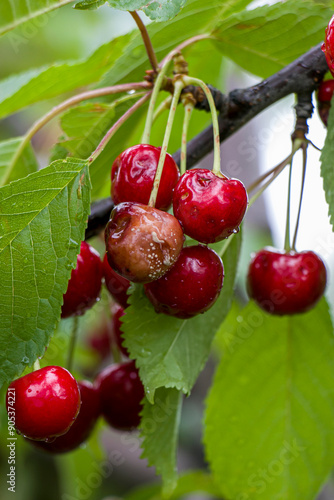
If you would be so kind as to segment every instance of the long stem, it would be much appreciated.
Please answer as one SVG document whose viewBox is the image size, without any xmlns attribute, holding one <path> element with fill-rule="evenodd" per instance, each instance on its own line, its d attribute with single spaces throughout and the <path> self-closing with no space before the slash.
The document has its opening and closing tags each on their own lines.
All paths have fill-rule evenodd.
<svg viewBox="0 0 334 500">
<path fill-rule="evenodd" d="M 125 92 L 132 90 L 150 89 L 152 85 L 147 82 L 138 82 L 134 83 L 122 84 L 114 86 L 91 90 L 76 95 L 64 101 L 50 110 L 50 111 L 34 123 L 32 125 L 25 134 L 21 143 L 12 159 L 10 164 L 0 184 L 1 185 L 5 185 L 8 181 L 18 159 L 21 155 L 27 145 L 35 134 L 45 125 L 62 112 L 85 100 L 108 95 Z"/>
<path fill-rule="evenodd" d="M 140 17 L 136 11 L 129 11 L 129 12 L 135 21 L 140 31 L 145 47 L 150 63 L 154 71 L 157 72 L 158 70 L 158 61 L 150 38 L 147 30 L 143 22 Z"/>
<path fill-rule="evenodd" d="M 254 182 L 247 187 L 247 192 L 249 193 L 258 187 L 265 179 L 271 175 L 278 169 L 280 165 L 277 165 L 262 175 L 257 178 Z"/>
<path fill-rule="evenodd" d="M 299 205 L 296 224 L 294 234 L 292 245 L 292 250 L 296 251 L 296 243 L 299 225 L 302 203 L 304 189 L 305 183 L 306 170 L 307 160 L 307 144 L 302 146 L 304 147 L 302 149 L 303 153 L 303 161 L 302 180 L 300 196 Z"/>
<path fill-rule="evenodd" d="M 169 110 L 171 105 L 172 99 L 172 95 L 169 95 L 158 107 L 154 112 L 153 119 L 153 124 L 155 121 L 165 110 Z"/>
<path fill-rule="evenodd" d="M 290 223 L 291 201 L 291 186 L 292 170 L 293 158 L 291 158 L 290 166 L 289 171 L 288 190 L 287 199 L 287 205 L 286 220 L 285 239 L 284 248 L 286 252 L 290 252 L 291 248 L 290 241 Z"/>
<path fill-rule="evenodd" d="M 138 109 L 150 98 L 151 92 L 149 92 L 142 97 L 130 108 L 120 117 L 118 121 L 114 123 L 107 133 L 103 138 L 95 150 L 89 158 L 90 163 L 94 161 L 102 152 L 109 141 L 117 131 L 130 116 Z"/>
<path fill-rule="evenodd" d="M 173 57 L 179 52 L 185 48 L 199 41 L 207 39 L 212 39 L 216 38 L 212 35 L 208 34 L 200 34 L 202 35 L 197 35 L 186 40 L 180 44 L 169 53 L 163 58 L 159 65 L 160 68 L 163 67 L 168 59 Z"/>
<path fill-rule="evenodd" d="M 184 117 L 182 133 L 181 149 L 180 170 L 181 175 L 183 175 L 186 171 L 186 166 L 187 144 L 187 139 L 188 131 L 190 120 L 194 107 L 193 103 L 189 102 L 185 104 L 184 109 Z"/>
<path fill-rule="evenodd" d="M 169 114 L 164 137 L 161 149 L 161 151 L 157 168 L 153 184 L 153 186 L 148 205 L 154 207 L 155 205 L 161 177 L 165 160 L 166 155 L 171 132 L 175 115 L 176 110 L 182 90 L 183 90 L 184 86 L 183 82 L 180 80 L 176 80 L 174 87 L 174 92 L 171 107 Z"/>
<path fill-rule="evenodd" d="M 73 319 L 73 322 L 71 335 L 70 342 L 68 350 L 67 367 L 68 371 L 72 371 L 73 361 L 75 348 L 77 340 L 78 332 L 78 318 L 76 315 Z"/>
<path fill-rule="evenodd" d="M 217 175 L 220 175 L 220 165 L 221 161 L 220 156 L 220 137 L 218 119 L 216 107 L 211 93 L 209 89 L 205 83 L 198 79 L 186 76 L 184 76 L 183 81 L 185 85 L 191 85 L 200 86 L 205 94 L 207 98 L 209 104 L 212 117 L 213 130 L 214 134 L 214 162 L 212 171 Z"/>
</svg>

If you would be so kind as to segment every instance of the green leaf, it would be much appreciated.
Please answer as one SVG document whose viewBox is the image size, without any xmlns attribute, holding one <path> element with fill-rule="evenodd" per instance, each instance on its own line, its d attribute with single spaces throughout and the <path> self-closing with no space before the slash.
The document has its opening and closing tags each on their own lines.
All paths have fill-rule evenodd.
<svg viewBox="0 0 334 500">
<path fill-rule="evenodd" d="M 28 2 L 24 1 L 1 0 L 0 5 L 0 35 L 1 35 L 9 31 L 23 23 L 36 17 L 47 14 L 55 9 L 73 2 L 73 0 L 29 0 Z"/>
<path fill-rule="evenodd" d="M 172 18 L 176 16 L 185 4 L 187 0 L 116 0 L 107 0 L 109 5 L 114 8 L 127 11 L 133 11 L 142 9 L 148 17 L 154 21 L 167 21 Z"/>
<path fill-rule="evenodd" d="M 78 62 L 58 64 L 30 70 L 21 74 L 10 77 L 0 82 L 0 117 L 4 117 L 29 105 L 61 94 L 91 83 L 97 81 L 117 59 L 122 50 L 130 39 L 130 35 L 126 35 L 115 40 L 100 47 L 89 57 Z"/>
<path fill-rule="evenodd" d="M 176 457 L 182 402 L 182 394 L 178 391 L 174 389 L 159 388 L 156 392 L 155 402 L 152 405 L 146 398 L 141 415 L 142 416 L 140 425 L 141 435 L 143 439 L 142 446 L 143 452 L 140 458 L 147 458 L 149 466 L 155 466 L 157 474 L 162 475 L 163 485 L 163 493 L 169 495 L 174 489 L 177 483 L 177 476 Z"/>
<path fill-rule="evenodd" d="M 11 139 L 0 142 L 0 186 L 6 179 L 6 183 L 16 180 L 36 171 L 37 171 L 38 167 L 37 161 L 33 150 L 30 144 L 25 148 L 19 159 L 16 163 L 14 169 L 10 168 L 11 163 L 14 156 L 23 139 L 19 137 L 20 138 Z"/>
<path fill-rule="evenodd" d="M 250 72 L 262 77 L 266 77 L 278 71 L 324 39 L 324 31 L 333 12 L 329 7 L 315 3 L 310 0 L 293 0 L 295 1 L 279 2 L 273 5 L 268 5 L 251 10 L 245 10 L 229 17 L 221 16 L 217 22 L 212 34 L 218 39 L 217 46 L 225 55 Z"/>
<path fill-rule="evenodd" d="M 98 8 L 106 3 L 106 0 L 84 0 L 75 4 L 74 8 L 80 10 L 94 10 Z"/>
<path fill-rule="evenodd" d="M 67 283 L 83 238 L 90 207 L 90 182 L 87 164 L 79 160 L 72 159 L 58 161 L 46 168 L 5 186 L 0 189 L 0 270 L 1 274 L 0 289 L 0 315 L 1 319 L 0 332 L 0 385 L 20 374 L 27 365 L 31 365 L 37 357 L 42 356 L 59 319 L 63 297 L 67 287 Z"/>
<path fill-rule="evenodd" d="M 324 145 L 322 151 L 320 159 L 321 163 L 321 175 L 323 179 L 323 184 L 326 200 L 328 204 L 328 212 L 332 226 L 334 232 L 334 169 L 333 165 L 334 145 L 334 99 L 332 99 L 332 104 L 330 108 L 329 113 L 327 128 L 327 133 Z"/>
<path fill-rule="evenodd" d="M 132 358 L 136 359 L 136 365 L 139 369 L 148 399 L 153 403 L 155 390 L 160 387 L 174 387 L 188 394 L 191 390 L 210 353 L 211 344 L 217 330 L 227 314 L 231 304 L 241 241 L 241 237 L 235 237 L 231 241 L 223 257 L 225 278 L 223 289 L 217 301 L 209 311 L 187 320 L 183 320 L 170 316 L 155 313 L 153 307 L 146 297 L 141 286 L 137 286 L 129 300 L 131 305 L 127 308 L 122 327 L 125 339 L 124 344 L 128 349 Z"/>
<path fill-rule="evenodd" d="M 322 299 L 316 308 L 306 314 L 278 317 L 268 315 L 251 302 L 239 315 L 233 341 L 228 343 L 226 351 L 220 363 L 207 401 L 205 441 L 207 456 L 223 498 L 255 500 L 294 500 L 298 498 L 313 500 L 332 469 L 334 458 L 334 343 L 333 328 L 326 300 Z"/>
</svg>

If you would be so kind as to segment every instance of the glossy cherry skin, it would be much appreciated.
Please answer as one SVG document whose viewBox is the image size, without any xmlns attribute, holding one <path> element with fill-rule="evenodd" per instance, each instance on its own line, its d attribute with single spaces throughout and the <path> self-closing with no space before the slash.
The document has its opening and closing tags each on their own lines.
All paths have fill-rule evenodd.
<svg viewBox="0 0 334 500">
<path fill-rule="evenodd" d="M 189 318 L 200 313 L 203 313 L 211 307 L 217 299 L 222 287 L 224 275 L 223 265 L 219 256 L 211 249 L 201 245 L 187 247 L 182 250 L 179 258 L 174 266 L 160 279 L 145 285 L 145 292 L 155 309 L 159 313 L 163 313 L 181 318 Z"/>
<path fill-rule="evenodd" d="M 77 260 L 76 268 L 72 270 L 67 290 L 63 298 L 63 303 L 61 317 L 64 318 L 85 314 L 84 313 L 95 304 L 99 297 L 102 283 L 103 271 L 102 264 L 98 252 L 83 240 Z"/>
<path fill-rule="evenodd" d="M 322 49 L 325 54 L 328 67 L 333 76 L 334 76 L 334 17 L 333 15 L 331 19 L 329 22 L 325 32 L 325 40 L 322 46 Z"/>
<path fill-rule="evenodd" d="M 163 211 L 142 204 L 129 202 L 117 205 L 111 213 L 111 217 L 106 227 L 105 236 L 107 256 L 110 266 L 118 273 L 127 279 L 134 282 L 149 282 L 162 276 L 176 261 L 182 248 L 184 239 L 182 228 L 175 217 Z"/>
<path fill-rule="evenodd" d="M 20 378 L 12 382 L 9 386 L 8 390 L 15 389 L 15 425 L 17 430 L 26 437 L 37 440 L 45 440 L 65 434 L 74 422 L 80 409 L 80 392 L 75 378 L 64 368 L 57 366 L 48 366 L 35 371 Z M 8 396 L 9 394 L 7 390 L 7 408 L 8 406 Z"/>
<path fill-rule="evenodd" d="M 114 299 L 123 307 L 127 307 L 127 300 L 128 298 L 127 291 L 130 285 L 130 281 L 125 278 L 112 269 L 108 261 L 107 254 L 105 254 L 103 261 L 103 267 L 106 287 Z"/>
<path fill-rule="evenodd" d="M 130 430 L 135 428 L 139 425 L 140 419 L 141 403 L 144 397 L 144 389 L 137 370 L 134 361 L 112 365 L 108 367 L 99 374 L 95 382 L 100 394 L 102 413 L 109 425 L 117 429 L 124 430 Z"/>
<path fill-rule="evenodd" d="M 144 204 L 148 204 L 160 155 L 161 149 L 147 144 L 140 144 L 129 148 L 124 151 L 117 157 L 112 166 L 111 173 L 111 196 L 115 204 L 130 201 Z M 157 197 L 156 208 L 163 210 L 168 210 L 172 202 L 172 198 L 173 190 L 179 178 L 179 171 L 177 166 L 171 155 L 167 153 L 165 160 Z"/>
<path fill-rule="evenodd" d="M 88 439 L 93 429 L 100 414 L 100 400 L 98 391 L 91 382 L 85 381 L 78 382 L 81 398 L 81 405 L 79 413 L 70 429 L 64 434 L 49 442 L 41 441 L 34 441 L 30 440 L 28 441 L 38 448 L 53 454 L 65 453 L 73 450 L 77 448 Z"/>
<path fill-rule="evenodd" d="M 314 252 L 310 251 L 285 253 L 271 248 L 267 248 L 260 251 L 254 255 L 249 266 L 247 286 L 249 295 L 263 310 L 276 315 L 291 315 L 305 312 L 311 309 L 323 295 L 326 285 L 327 275 L 324 263 Z"/>
<path fill-rule="evenodd" d="M 319 115 L 323 123 L 327 127 L 329 111 L 331 106 L 331 101 L 334 91 L 334 79 L 330 80 L 322 81 L 319 87 L 317 97 L 317 106 Z"/>
<path fill-rule="evenodd" d="M 112 326 L 114 338 L 117 345 L 122 354 L 126 357 L 129 357 L 129 353 L 127 349 L 123 346 L 124 340 L 122 336 L 121 324 L 122 326 L 121 318 L 125 313 L 125 311 L 123 307 L 118 304 L 114 304 L 112 308 Z"/>
<path fill-rule="evenodd" d="M 226 238 L 232 234 L 239 231 L 239 226 L 244 216 L 247 207 L 248 199 L 246 190 L 241 181 L 217 176 L 211 171 L 204 169 L 194 169 L 188 171 L 182 175 L 174 190 L 173 205 L 174 215 L 180 222 L 186 234 L 196 240 L 203 243 L 211 243 L 219 241 Z"/>
</svg>

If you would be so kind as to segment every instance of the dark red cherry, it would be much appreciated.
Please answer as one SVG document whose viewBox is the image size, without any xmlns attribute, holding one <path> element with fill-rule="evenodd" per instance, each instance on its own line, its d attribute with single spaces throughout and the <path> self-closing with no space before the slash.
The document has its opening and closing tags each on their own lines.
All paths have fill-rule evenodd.
<svg viewBox="0 0 334 500">
<path fill-rule="evenodd" d="M 127 349 L 123 346 L 124 340 L 122 336 L 121 324 L 122 326 L 121 318 L 125 313 L 125 311 L 123 307 L 118 304 L 114 304 L 112 308 L 112 326 L 114 337 L 115 340 L 119 349 L 122 353 L 124 356 L 129 357 L 129 353 Z"/>
<path fill-rule="evenodd" d="M 12 399 L 13 392 L 15 392 L 15 401 L 14 405 L 15 413 L 15 425 L 17 430 L 26 437 L 37 440 L 46 440 L 66 433 L 74 422 L 80 409 L 80 394 L 77 383 L 73 376 L 64 368 L 57 366 L 48 366 L 35 371 L 22 377 L 17 379 L 10 384 L 7 393 L 7 409 L 12 408 L 9 403 Z"/>
<path fill-rule="evenodd" d="M 127 297 L 128 299 L 127 291 L 130 285 L 130 281 L 126 279 L 114 271 L 109 264 L 106 253 L 103 260 L 103 265 L 105 281 L 106 286 L 108 290 L 114 299 L 123 307 L 127 307 Z"/>
<path fill-rule="evenodd" d="M 333 76 L 334 76 L 334 14 L 329 22 L 325 32 L 325 40 L 322 46 L 322 49 L 325 54 L 328 67 Z"/>
<path fill-rule="evenodd" d="M 111 173 L 111 196 L 115 204 L 123 202 L 138 202 L 144 204 L 148 204 L 160 155 L 161 149 L 147 144 L 140 144 L 129 148 L 124 151 L 117 157 L 112 166 Z M 172 194 L 179 177 L 179 171 L 177 166 L 171 155 L 167 153 L 165 160 L 157 197 L 156 208 L 163 210 L 167 210 L 170 206 L 172 202 Z"/>
<path fill-rule="evenodd" d="M 263 309 L 271 314 L 282 315 L 294 314 L 306 312 L 314 306 L 323 294 L 326 286 L 326 269 L 322 260 L 313 251 L 295 252 L 288 253 L 268 248 L 260 251 L 254 255 L 249 266 L 247 287 L 249 295 Z"/>
<path fill-rule="evenodd" d="M 247 207 L 248 199 L 246 189 L 240 180 L 217 176 L 211 171 L 204 169 L 193 169 L 183 174 L 176 186 L 174 191 L 173 204 L 174 215 L 180 222 L 186 234 L 196 240 L 203 243 L 211 243 L 219 241 L 239 231 L 239 226 L 244 216 Z"/>
<path fill-rule="evenodd" d="M 175 217 L 168 213 L 142 204 L 129 202 L 117 205 L 111 213 L 111 217 L 106 227 L 105 237 L 108 262 L 113 269 L 127 279 L 134 282 L 149 282 L 162 276 L 176 262 L 183 245 L 184 237 L 181 226 Z"/>
<path fill-rule="evenodd" d="M 63 297 L 64 303 L 63 302 L 61 317 L 66 318 L 71 316 L 82 315 L 95 304 L 99 297 L 103 275 L 102 264 L 98 252 L 83 240 L 77 260 L 76 268 L 72 270 L 71 276 L 69 281 L 67 290 Z"/>
<path fill-rule="evenodd" d="M 122 430 L 130 430 L 135 428 L 139 425 L 140 419 L 141 403 L 144 397 L 144 389 L 134 362 L 134 360 L 126 363 L 112 365 L 108 367 L 99 374 L 96 380 L 96 386 L 99 390 L 103 415 L 106 421 L 113 427 Z"/>
<path fill-rule="evenodd" d="M 327 126 L 329 112 L 331 105 L 331 100 L 333 95 L 334 89 L 334 79 L 330 80 L 322 81 L 319 87 L 317 97 L 317 106 L 319 115 L 321 119 L 325 126 Z"/>
<path fill-rule="evenodd" d="M 145 292 L 157 312 L 163 313 L 181 318 L 189 318 L 197 314 L 206 312 L 214 303 L 218 297 L 222 287 L 224 274 L 223 265 L 219 256 L 211 249 L 201 245 L 187 247 L 182 250 L 179 258 L 174 266 L 160 279 L 145 285 Z"/>
<path fill-rule="evenodd" d="M 98 391 L 93 385 L 93 384 L 87 381 L 78 382 L 81 398 L 81 405 L 79 413 L 70 429 L 64 434 L 49 442 L 28 440 L 38 448 L 54 454 L 69 452 L 77 448 L 88 439 L 93 429 L 100 414 L 100 400 Z"/>
</svg>

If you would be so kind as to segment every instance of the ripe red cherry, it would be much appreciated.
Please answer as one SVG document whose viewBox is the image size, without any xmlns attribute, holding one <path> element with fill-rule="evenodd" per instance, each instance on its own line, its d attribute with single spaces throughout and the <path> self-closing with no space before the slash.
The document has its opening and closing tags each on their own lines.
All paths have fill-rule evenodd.
<svg viewBox="0 0 334 500">
<path fill-rule="evenodd" d="M 125 313 L 125 311 L 123 307 L 118 304 L 115 304 L 112 308 L 112 328 L 113 330 L 114 338 L 119 349 L 124 356 L 129 357 L 129 353 L 127 349 L 123 346 L 124 340 L 122 336 L 123 331 L 122 333 L 121 327 L 122 323 L 120 319 Z"/>
<path fill-rule="evenodd" d="M 146 294 L 153 305 L 156 311 L 181 318 L 189 318 L 197 314 L 206 312 L 214 303 L 218 297 L 222 287 L 224 274 L 223 265 L 219 256 L 211 249 L 201 245 L 185 247 L 181 252 L 180 256 L 175 265 L 160 279 L 145 285 L 145 290 Z"/>
<path fill-rule="evenodd" d="M 48 366 L 33 372 L 13 381 L 9 386 L 7 393 L 7 409 L 12 407 L 9 405 L 10 397 L 13 393 L 12 389 L 15 390 L 15 425 L 17 430 L 26 437 L 37 440 L 46 440 L 66 433 L 75 420 L 80 408 L 80 394 L 77 383 L 73 376 L 64 368 L 57 366 Z"/>
<path fill-rule="evenodd" d="M 111 217 L 106 227 L 105 236 L 108 261 L 113 269 L 127 279 L 134 282 L 149 282 L 162 276 L 176 262 L 183 245 L 184 237 L 181 226 L 175 217 L 167 213 L 142 204 L 129 202 L 117 205 L 111 213 Z"/>
<path fill-rule="evenodd" d="M 322 46 L 322 49 L 325 54 L 327 63 L 330 71 L 334 77 L 334 17 L 333 15 L 331 19 L 329 22 L 325 32 L 326 34 L 325 36 L 325 40 Z"/>
<path fill-rule="evenodd" d="M 79 413 L 73 424 L 67 432 L 51 441 L 50 442 L 29 440 L 29 442 L 38 448 L 48 452 L 56 454 L 69 452 L 77 448 L 88 439 L 93 429 L 100 414 L 100 401 L 99 394 L 93 384 L 87 381 L 78 382 L 81 398 L 81 405 Z"/>
<path fill-rule="evenodd" d="M 241 181 L 217 176 L 211 171 L 204 169 L 193 169 L 183 174 L 176 186 L 174 191 L 173 204 L 174 215 L 180 222 L 186 234 L 198 241 L 204 243 L 211 243 L 219 241 L 238 231 L 246 210 L 248 201 L 247 193 L 245 188 Z"/>
<path fill-rule="evenodd" d="M 322 81 L 319 87 L 317 98 L 317 106 L 319 115 L 325 126 L 327 126 L 329 112 L 331 105 L 331 101 L 334 91 L 334 79 L 330 80 Z"/>
<path fill-rule="evenodd" d="M 109 264 L 106 253 L 103 260 L 103 267 L 106 287 L 114 299 L 121 305 L 125 308 L 127 305 L 127 297 L 128 299 L 127 291 L 130 285 L 129 281 L 114 271 Z"/>
<path fill-rule="evenodd" d="M 247 284 L 249 296 L 254 299 L 260 307 L 271 314 L 282 315 L 302 313 L 307 311 L 313 307 L 323 294 L 326 286 L 326 269 L 322 260 L 313 251 L 295 252 L 281 252 L 277 250 L 268 248 L 260 251 L 253 257 L 249 267 Z"/>
<path fill-rule="evenodd" d="M 84 314 L 87 310 L 93 306 L 98 299 L 100 293 L 103 274 L 102 265 L 98 252 L 92 247 L 83 240 L 77 260 L 76 268 L 72 270 L 67 290 L 63 297 L 64 303 L 63 302 L 61 317 L 64 318 Z"/>
<path fill-rule="evenodd" d="M 121 153 L 113 163 L 111 171 L 111 196 L 115 204 L 128 201 L 148 204 L 160 155 L 161 149 L 147 144 L 140 144 L 129 148 Z M 167 153 L 165 160 L 157 197 L 156 208 L 163 210 L 167 210 L 170 206 L 172 202 L 172 194 L 179 177 L 179 171 L 177 166 L 171 155 Z"/>
<path fill-rule="evenodd" d="M 108 367 L 99 374 L 96 380 L 96 385 L 100 394 L 102 413 L 106 421 L 113 427 L 122 430 L 130 430 L 135 428 L 139 425 L 140 419 L 141 403 L 144 397 L 144 389 L 134 362 L 134 360 L 126 363 L 112 365 Z"/>
</svg>

